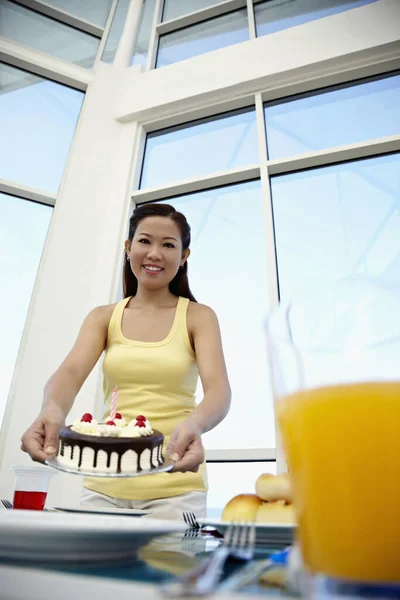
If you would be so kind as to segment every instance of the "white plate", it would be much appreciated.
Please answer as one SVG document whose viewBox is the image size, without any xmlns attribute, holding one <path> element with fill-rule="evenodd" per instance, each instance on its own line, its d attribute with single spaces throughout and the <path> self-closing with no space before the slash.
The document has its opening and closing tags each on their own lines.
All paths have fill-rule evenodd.
<svg viewBox="0 0 400 600">
<path fill-rule="evenodd" d="M 148 511 L 137 509 L 113 508 L 101 507 L 97 507 L 73 506 L 69 507 L 65 506 L 53 506 L 52 509 L 59 511 L 75 513 L 85 513 L 104 514 L 108 514 L 120 516 L 141 516 L 149 514 L 150 511 Z"/>
<path fill-rule="evenodd" d="M 75 514 L 61 512 L 17 510 L 0 512 L 0 559 L 28 562 L 44 561 L 49 562 L 104 562 L 128 560 L 134 559 L 140 547 L 147 544 L 154 537 L 174 532 L 183 532 L 186 528 L 186 524 L 176 521 L 149 519 L 133 519 L 129 516 Z"/>
<path fill-rule="evenodd" d="M 74 474 L 83 476 L 94 477 L 121 478 L 136 477 L 146 475 L 153 475 L 159 473 L 170 471 L 174 465 L 174 461 L 166 459 L 161 467 L 154 469 L 143 470 L 139 472 L 125 473 L 97 473 L 80 469 L 70 469 L 59 463 L 56 456 L 45 461 L 47 465 L 65 473 Z"/>
</svg>

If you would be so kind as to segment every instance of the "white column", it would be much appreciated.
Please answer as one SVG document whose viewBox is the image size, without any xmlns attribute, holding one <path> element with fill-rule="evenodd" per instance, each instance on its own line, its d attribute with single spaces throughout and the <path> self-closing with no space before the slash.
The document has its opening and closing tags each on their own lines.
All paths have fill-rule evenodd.
<svg viewBox="0 0 400 600">
<path fill-rule="evenodd" d="M 117 67 L 128 67 L 130 64 L 137 35 L 143 6 L 143 0 L 130 0 L 130 2 L 123 30 L 114 59 L 113 65 Z"/>
<path fill-rule="evenodd" d="M 50 227 L 28 315 L 0 439 L 0 498 L 11 498 L 14 481 L 10 466 L 14 464 L 32 464 L 30 458 L 20 450 L 20 436 L 37 415 L 41 406 L 45 382 L 62 361 L 72 346 L 84 317 L 94 306 L 114 301 L 130 204 L 131 176 L 137 126 L 135 122 L 123 124 L 113 118 L 113 106 L 115 98 L 116 79 L 124 74 L 101 62 L 86 96 Z M 68 423 L 84 412 L 97 412 L 102 399 L 99 365 L 85 383 L 68 418 Z M 82 477 L 61 474 L 52 480 L 49 503 L 78 503 Z"/>
</svg>

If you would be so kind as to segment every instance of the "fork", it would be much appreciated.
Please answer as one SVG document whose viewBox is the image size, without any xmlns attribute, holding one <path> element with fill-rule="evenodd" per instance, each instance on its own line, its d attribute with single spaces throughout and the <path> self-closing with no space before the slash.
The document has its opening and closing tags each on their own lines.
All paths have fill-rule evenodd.
<svg viewBox="0 0 400 600">
<path fill-rule="evenodd" d="M 179 578 L 162 586 L 162 589 L 167 596 L 172 597 L 180 597 L 185 595 L 200 596 L 208 594 L 216 588 L 220 580 L 226 560 L 230 557 L 240 561 L 247 562 L 252 559 L 254 555 L 255 537 L 255 528 L 254 524 L 236 523 L 231 523 L 225 532 L 223 544 L 215 550 L 211 557 L 206 559 L 193 569 Z"/>
<path fill-rule="evenodd" d="M 185 522 L 190 528 L 185 532 L 185 537 L 198 537 L 203 533 L 208 534 L 216 538 L 223 538 L 223 536 L 217 529 L 213 528 L 207 528 L 207 530 L 203 530 L 204 525 L 200 525 L 194 513 L 189 511 L 185 511 L 187 512 L 183 512 L 183 518 Z"/>
<path fill-rule="evenodd" d="M 201 528 L 198 522 L 194 513 L 190 511 L 186 511 L 188 512 L 183 512 L 183 518 L 186 524 L 190 526 L 193 529 L 197 529 L 197 530 L 201 529 Z"/>
</svg>

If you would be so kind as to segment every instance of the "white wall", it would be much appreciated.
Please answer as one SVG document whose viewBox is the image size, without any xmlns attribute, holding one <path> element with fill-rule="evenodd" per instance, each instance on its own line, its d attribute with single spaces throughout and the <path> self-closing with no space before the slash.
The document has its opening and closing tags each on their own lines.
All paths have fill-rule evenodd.
<svg viewBox="0 0 400 600">
<path fill-rule="evenodd" d="M 102 64 L 96 67 L 87 94 L 54 214 L 31 304 L 0 440 L 0 497 L 11 498 L 13 485 L 10 465 L 28 463 L 30 459 L 19 450 L 20 436 L 39 411 L 44 383 L 69 350 L 86 313 L 95 305 L 111 302 L 115 297 L 122 247 L 129 210 L 135 148 L 140 132 L 139 124 L 176 115 L 182 120 L 184 111 L 201 111 L 210 104 L 225 102 L 253 91 L 269 90 L 268 97 L 277 96 L 325 81 L 336 82 L 339 72 L 342 80 L 367 72 L 383 71 L 400 60 L 400 2 L 396 0 L 381 0 L 372 4 L 269 36 L 227 48 L 144 74 L 136 67 L 121 69 Z M 78 398 L 70 418 L 82 412 L 97 410 L 101 401 L 100 378 L 98 369 L 88 380 Z M 59 475 L 52 484 L 49 502 L 77 502 L 81 480 L 77 476 Z M 304 84 L 309 78 L 314 83 Z"/>
</svg>

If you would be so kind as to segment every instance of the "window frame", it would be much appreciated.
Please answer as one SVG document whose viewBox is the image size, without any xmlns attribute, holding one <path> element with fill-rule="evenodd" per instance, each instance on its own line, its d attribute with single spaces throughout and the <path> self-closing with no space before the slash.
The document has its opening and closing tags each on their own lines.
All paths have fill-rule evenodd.
<svg viewBox="0 0 400 600">
<path fill-rule="evenodd" d="M 48 4 L 39 0 L 8 0 L 9 2 L 52 20 L 63 24 L 77 31 L 88 34 L 100 40 L 95 59 L 91 70 L 50 55 L 41 51 L 32 49 L 27 45 L 21 44 L 5 38 L 0 38 L 0 61 L 25 70 L 42 77 L 50 79 L 85 92 L 93 78 L 93 71 L 101 59 L 117 6 L 118 0 L 113 0 L 110 9 L 105 26 L 101 27 Z"/>
<path fill-rule="evenodd" d="M 246 106 L 255 100 L 256 106 L 260 163 L 247 172 L 234 169 L 227 173 L 220 172 L 213 175 L 213 181 L 204 182 L 192 181 L 180 182 L 182 193 L 187 193 L 197 185 L 215 187 L 261 177 L 263 200 L 266 210 L 265 223 L 268 241 L 266 250 L 269 263 L 268 273 L 271 309 L 278 303 L 278 284 L 276 278 L 276 265 L 273 224 L 269 181 L 270 176 L 334 163 L 343 161 L 400 151 L 400 135 L 332 149 L 313 154 L 297 156 L 271 161 L 267 161 L 263 105 L 265 101 L 283 100 L 299 93 L 314 92 L 324 87 L 356 81 L 361 78 L 378 76 L 384 73 L 390 74 L 400 68 L 400 54 L 392 41 L 378 47 L 361 43 L 362 51 L 354 57 L 348 53 L 352 47 L 348 43 L 346 53 L 324 63 L 318 62 L 297 66 L 290 73 L 285 66 L 272 75 L 261 73 L 262 79 L 243 82 L 239 92 L 232 97 L 231 91 L 222 85 L 218 92 L 214 89 L 205 97 L 197 96 L 186 105 L 178 98 L 170 106 L 140 111 L 130 111 L 123 104 L 116 106 L 114 117 L 116 121 L 123 122 L 125 127 L 124 140 L 118 155 L 120 158 L 133 144 L 131 170 L 127 174 L 122 167 L 118 174 L 127 178 L 126 191 L 122 189 L 125 184 L 116 186 L 120 194 L 126 193 L 132 204 L 165 199 L 165 187 L 132 192 L 132 180 L 137 188 L 143 156 L 146 133 L 164 127 Z M 75 88 L 85 91 L 94 78 L 92 72 L 1 38 L 0 43 L 0 59 L 6 63 Z M 164 0 L 157 0 L 146 70 L 152 69 L 157 45 L 157 31 Z M 24 190 L 17 184 L 13 189 L 15 195 L 34 200 L 38 190 Z M 241 461 L 240 450 L 231 450 L 226 458 L 232 462 Z M 116 297 L 120 255 L 113 266 L 117 272 L 111 291 Z M 249 23 L 253 12 L 249 10 L 257 0 L 247 0 Z M 218 461 L 219 455 L 210 450 L 206 459 Z M 277 439 L 276 459 L 280 470 L 280 445 Z M 260 461 L 266 460 L 264 450 L 276 453 L 274 449 L 260 449 Z M 120 241 L 124 239 L 126 231 L 126 221 L 121 226 Z M 98 286 L 106 296 L 110 290 Z M 233 6 L 231 1 L 220 4 Z M 364 11 L 366 8 L 357 8 L 353 11 Z M 390 7 L 385 5 L 385 9 L 391 14 Z M 12 186 L 12 181 L 1 184 Z M 177 187 L 169 196 L 176 195 Z M 102 51 L 101 44 L 98 51 L 101 57 Z M 111 10 L 108 27 L 112 20 Z M 125 218 L 129 214 L 126 207 Z M 195 191 L 206 188 L 198 187 Z"/>
<path fill-rule="evenodd" d="M 104 33 L 105 28 L 80 17 L 78 17 L 62 9 L 58 8 L 40 0 L 9 0 L 12 2 L 28 9 L 34 12 L 41 14 L 54 20 L 95 37 L 101 39 Z"/>
<path fill-rule="evenodd" d="M 158 66 L 158 61 L 160 49 L 160 45 L 162 38 L 163 38 L 174 33 L 188 29 L 202 23 L 210 22 L 220 17 L 227 16 L 234 13 L 238 13 L 242 10 L 246 10 L 246 3 L 245 5 L 237 9 L 232 10 L 215 15 L 206 17 L 203 13 L 208 12 L 208 8 L 190 14 L 178 19 L 168 22 L 174 24 L 174 28 L 170 31 L 163 33 L 162 24 L 157 25 L 157 41 L 158 39 L 156 56 L 154 68 L 163 68 L 165 65 Z M 195 22 L 178 26 L 180 22 L 185 20 L 186 16 L 197 15 L 198 14 L 200 15 L 200 19 Z M 248 10 L 246 14 L 247 18 L 247 27 L 249 30 L 249 25 Z M 199 55 L 199 53 L 188 59 L 182 59 L 185 60 L 189 60 L 189 59 Z M 251 39 L 249 31 L 249 40 Z M 232 0 L 228 0 L 229 4 Z M 174 23 L 178 21 L 178 25 Z M 161 27 L 161 33 L 159 32 Z M 207 52 L 200 54 L 206 54 Z M 174 62 L 180 62 L 179 60 Z"/>
<path fill-rule="evenodd" d="M 400 134 L 392 136 L 359 142 L 308 153 L 271 160 L 267 157 L 267 137 L 264 107 L 269 103 L 277 104 L 308 96 L 319 94 L 336 89 L 340 89 L 395 75 L 399 72 L 397 67 L 365 76 L 361 76 L 350 81 L 344 77 L 341 83 L 335 82 L 329 85 L 322 85 L 299 93 L 287 94 L 281 89 L 279 95 L 268 102 L 265 101 L 268 93 L 264 89 L 242 98 L 243 108 L 255 106 L 259 155 L 259 164 L 240 167 L 175 182 L 161 186 L 138 189 L 144 161 L 144 155 L 147 135 L 158 130 L 160 121 L 149 121 L 141 124 L 137 144 L 133 178 L 134 186 L 131 196 L 133 206 L 151 202 L 155 202 L 182 195 L 260 178 L 265 217 L 268 295 L 269 299 L 268 311 L 272 310 L 279 304 L 279 278 L 277 260 L 271 186 L 270 182 L 271 176 L 365 158 L 387 154 L 400 151 Z M 277 435 L 276 448 L 261 448 L 253 450 L 234 449 L 225 451 L 210 448 L 206 450 L 207 462 L 216 462 L 277 461 L 278 470 L 286 469 L 280 440 Z M 189 120 L 187 114 L 164 121 L 167 127 L 174 126 L 190 125 L 205 117 L 195 111 L 193 120 Z M 227 113 L 232 105 L 229 101 L 224 104 L 226 110 L 222 111 L 221 106 L 214 105 L 214 113 L 207 115 L 217 118 Z"/>
</svg>

